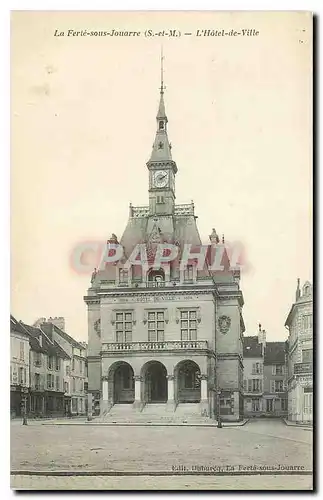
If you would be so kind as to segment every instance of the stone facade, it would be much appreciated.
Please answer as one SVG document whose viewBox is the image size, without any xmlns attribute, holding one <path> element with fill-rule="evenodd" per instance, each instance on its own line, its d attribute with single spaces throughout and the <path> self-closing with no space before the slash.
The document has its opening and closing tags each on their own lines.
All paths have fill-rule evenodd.
<svg viewBox="0 0 323 500">
<path fill-rule="evenodd" d="M 292 306 L 287 318 L 285 325 L 289 329 L 288 346 L 288 419 L 297 423 L 312 422 L 313 418 L 313 323 L 312 319 L 313 315 L 313 292 L 311 283 L 306 282 L 301 291 L 298 279 L 295 302 Z"/>
<path fill-rule="evenodd" d="M 114 405 L 127 404 L 136 412 L 153 403 L 161 403 L 171 411 L 175 411 L 178 405 L 192 402 L 198 404 L 202 415 L 214 418 L 220 408 L 223 419 L 237 420 L 243 416 L 243 383 L 242 338 L 244 327 L 242 316 L 243 299 L 239 284 L 239 272 L 230 269 L 227 254 L 223 252 L 221 272 L 211 270 L 205 265 L 197 266 L 197 258 L 192 258 L 182 267 L 178 261 L 163 262 L 157 267 L 154 260 L 160 244 L 175 244 L 181 257 L 188 243 L 196 253 L 201 246 L 193 203 L 186 205 L 175 205 L 175 178 L 177 167 L 171 156 L 171 147 L 167 135 L 167 123 L 162 86 L 157 121 L 157 132 L 148 166 L 149 207 L 130 207 L 128 223 L 120 241 L 124 255 L 114 263 L 106 263 L 93 273 L 90 287 L 84 299 L 88 308 L 88 369 L 89 391 L 93 396 L 94 414 L 107 415 Z M 144 244 L 148 255 L 144 265 L 125 266 L 137 244 Z M 207 251 L 213 253 L 224 247 L 213 229 Z M 113 233 L 107 244 L 107 250 L 114 244 L 120 244 Z"/>
<path fill-rule="evenodd" d="M 30 352 L 29 337 L 16 319 L 11 315 L 10 322 L 10 351 L 11 355 L 10 364 L 10 410 L 13 417 L 22 415 L 22 407 L 24 400 L 24 391 L 29 395 L 30 387 L 30 376 L 29 372 L 30 356 Z"/>
<path fill-rule="evenodd" d="M 259 331 L 257 336 L 244 337 L 244 410 L 245 416 L 254 417 L 282 417 L 287 416 L 287 378 L 286 349 L 286 342 L 270 342 L 266 341 L 266 333 L 259 324 Z"/>
</svg>

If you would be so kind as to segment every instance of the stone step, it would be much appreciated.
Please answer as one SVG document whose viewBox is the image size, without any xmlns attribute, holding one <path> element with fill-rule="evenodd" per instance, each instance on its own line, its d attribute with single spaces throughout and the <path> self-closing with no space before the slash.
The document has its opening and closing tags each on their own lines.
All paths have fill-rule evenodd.
<svg viewBox="0 0 323 500">
<path fill-rule="evenodd" d="M 165 403 L 150 403 L 145 405 L 141 412 L 139 409 L 134 408 L 132 404 L 115 404 L 110 410 L 110 411 L 96 419 L 95 421 L 117 423 L 198 423 L 206 423 L 210 422 L 210 419 L 201 415 L 200 407 L 200 403 L 180 403 L 174 412 L 173 408 Z"/>
</svg>

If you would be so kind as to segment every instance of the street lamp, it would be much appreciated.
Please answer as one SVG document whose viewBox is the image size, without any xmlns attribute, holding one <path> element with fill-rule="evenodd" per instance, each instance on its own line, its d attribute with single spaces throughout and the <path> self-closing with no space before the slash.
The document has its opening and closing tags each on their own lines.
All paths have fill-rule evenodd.
<svg viewBox="0 0 323 500">
<path fill-rule="evenodd" d="M 220 402 L 221 390 L 218 390 L 217 393 L 217 426 L 218 428 L 222 428 L 222 424 L 220 412 Z"/>
<path fill-rule="evenodd" d="M 27 419 L 27 403 L 28 391 L 28 387 L 22 386 L 21 388 L 22 394 L 23 408 L 22 406 L 23 414 L 23 421 L 22 425 L 26 425 L 28 424 Z"/>
</svg>

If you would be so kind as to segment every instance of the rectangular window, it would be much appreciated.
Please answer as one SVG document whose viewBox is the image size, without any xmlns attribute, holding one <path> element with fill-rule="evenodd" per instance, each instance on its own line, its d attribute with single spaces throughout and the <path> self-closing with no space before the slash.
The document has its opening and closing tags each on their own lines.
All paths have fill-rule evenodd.
<svg viewBox="0 0 323 500">
<path fill-rule="evenodd" d="M 54 375 L 50 374 L 47 374 L 47 387 L 51 389 L 52 388 L 54 388 Z"/>
<path fill-rule="evenodd" d="M 272 412 L 273 410 L 273 400 L 271 399 L 267 399 L 266 402 L 266 411 L 268 412 Z"/>
<path fill-rule="evenodd" d="M 165 326 L 164 315 L 164 311 L 148 311 L 148 342 L 164 341 L 164 332 Z"/>
<path fill-rule="evenodd" d="M 60 389 L 60 381 L 59 376 L 56 376 L 56 390 L 59 391 Z"/>
<path fill-rule="evenodd" d="M 310 414 L 312 413 L 313 401 L 313 393 L 312 393 L 309 392 L 304 394 L 304 402 L 303 400 L 304 408 L 303 413 L 306 414 Z"/>
<path fill-rule="evenodd" d="M 192 281 L 193 279 L 193 265 L 188 265 L 184 271 L 184 280 L 187 281 Z"/>
<path fill-rule="evenodd" d="M 72 362 L 72 371 L 76 370 L 75 369 L 75 360 L 73 357 Z"/>
<path fill-rule="evenodd" d="M 116 342 L 124 343 L 125 342 L 132 342 L 132 329 L 133 323 L 132 312 L 117 312 L 116 315 Z"/>
<path fill-rule="evenodd" d="M 261 392 L 262 388 L 261 386 L 262 386 L 261 382 L 263 382 L 259 379 L 252 379 L 252 392 Z"/>
<path fill-rule="evenodd" d="M 56 371 L 59 371 L 60 369 L 60 358 L 56 357 Z"/>
<path fill-rule="evenodd" d="M 80 374 L 84 373 L 83 372 L 83 362 L 81 359 L 79 363 L 80 363 Z"/>
<path fill-rule="evenodd" d="M 286 399 L 281 399 L 281 410 L 284 411 L 288 411 L 288 400 Z"/>
<path fill-rule="evenodd" d="M 283 365 L 276 365 L 276 370 L 275 374 L 278 375 L 283 375 Z"/>
<path fill-rule="evenodd" d="M 37 366 L 41 366 L 41 353 L 39 352 L 34 352 L 34 365 Z"/>
<path fill-rule="evenodd" d="M 305 363 L 309 363 L 313 361 L 313 349 L 303 349 L 302 352 L 302 362 Z"/>
<path fill-rule="evenodd" d="M 66 376 L 69 376 L 70 374 L 70 366 L 68 365 L 66 365 Z"/>
<path fill-rule="evenodd" d="M 127 284 L 128 283 L 128 279 L 129 273 L 128 275 L 128 270 L 124 269 L 119 269 L 119 282 L 123 284 Z"/>
<path fill-rule="evenodd" d="M 20 360 L 24 361 L 24 343 L 22 340 L 20 343 Z"/>
<path fill-rule="evenodd" d="M 18 383 L 21 385 L 25 384 L 24 383 L 24 371 L 23 367 L 20 367 L 19 370 L 19 374 Z"/>
<path fill-rule="evenodd" d="M 72 380 L 72 390 L 74 394 L 76 390 L 76 382 L 74 377 Z"/>
<path fill-rule="evenodd" d="M 256 362 L 258 363 L 253 363 L 252 368 L 252 374 L 261 374 L 262 372 L 262 366 L 260 362 Z"/>
<path fill-rule="evenodd" d="M 36 373 L 35 374 L 35 390 L 38 390 L 39 392 L 40 388 L 40 374 Z"/>
<path fill-rule="evenodd" d="M 183 341 L 188 340 L 196 340 L 197 338 L 197 314 L 196 310 L 189 310 L 185 311 L 180 311 L 180 315 L 181 340 Z"/>
<path fill-rule="evenodd" d="M 52 356 L 48 356 L 47 361 L 47 363 L 48 369 L 52 370 L 53 368 L 53 358 Z"/>
<path fill-rule="evenodd" d="M 252 411 L 255 411 L 256 412 L 260 410 L 260 404 L 259 399 L 253 399 L 252 402 Z"/>
<path fill-rule="evenodd" d="M 64 389 L 65 393 L 68 393 L 69 392 L 68 383 L 69 382 L 64 382 Z"/>
<path fill-rule="evenodd" d="M 274 386 L 275 391 L 273 392 L 284 392 L 283 381 L 281 380 L 277 381 L 275 381 L 275 388 Z"/>
</svg>

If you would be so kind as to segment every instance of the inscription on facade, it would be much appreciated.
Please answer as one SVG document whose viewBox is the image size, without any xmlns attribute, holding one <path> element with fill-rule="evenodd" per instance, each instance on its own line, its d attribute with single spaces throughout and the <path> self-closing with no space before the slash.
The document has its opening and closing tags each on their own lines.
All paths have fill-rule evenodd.
<svg viewBox="0 0 323 500">
<path fill-rule="evenodd" d="M 118 303 L 141 302 L 145 303 L 146 302 L 152 302 L 173 301 L 182 301 L 195 300 L 199 300 L 199 296 L 194 296 L 190 295 L 180 296 L 170 294 L 168 295 L 154 295 L 156 296 L 141 294 L 143 295 L 137 295 L 133 297 L 122 297 L 114 298 L 112 302 Z"/>
</svg>

